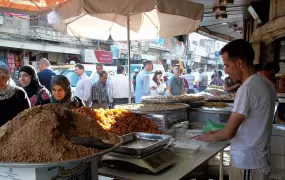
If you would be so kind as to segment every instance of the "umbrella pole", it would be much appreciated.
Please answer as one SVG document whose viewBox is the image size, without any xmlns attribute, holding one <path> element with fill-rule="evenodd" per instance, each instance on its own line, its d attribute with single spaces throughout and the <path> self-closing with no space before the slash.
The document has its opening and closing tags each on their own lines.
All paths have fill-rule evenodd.
<svg viewBox="0 0 285 180">
<path fill-rule="evenodd" d="M 131 44 L 130 39 L 130 14 L 127 14 L 127 37 L 128 53 L 128 69 L 129 85 L 129 103 L 131 103 L 132 93 L 131 89 L 132 85 L 131 73 L 130 62 L 130 57 L 131 59 L 130 52 L 131 48 L 130 47 L 130 42 Z"/>
</svg>

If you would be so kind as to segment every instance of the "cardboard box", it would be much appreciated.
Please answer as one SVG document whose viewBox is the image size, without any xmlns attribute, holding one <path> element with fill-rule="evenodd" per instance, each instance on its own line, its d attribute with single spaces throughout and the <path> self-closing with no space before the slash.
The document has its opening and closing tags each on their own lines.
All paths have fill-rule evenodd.
<svg viewBox="0 0 285 180">
<path fill-rule="evenodd" d="M 277 155 L 270 155 L 270 169 L 283 169 L 284 171 L 285 167 L 285 156 Z"/>
<path fill-rule="evenodd" d="M 0 179 L 11 180 L 68 180 L 72 179 L 87 180 L 98 180 L 98 162 L 97 158 L 92 160 L 87 160 L 79 162 L 76 162 L 64 164 L 57 166 L 46 167 L 40 168 L 18 168 L 0 167 Z"/>
</svg>

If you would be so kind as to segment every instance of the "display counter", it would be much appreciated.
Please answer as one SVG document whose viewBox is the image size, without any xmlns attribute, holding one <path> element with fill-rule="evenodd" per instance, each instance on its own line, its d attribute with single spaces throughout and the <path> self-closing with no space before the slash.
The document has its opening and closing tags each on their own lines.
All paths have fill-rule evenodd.
<svg viewBox="0 0 285 180">
<path fill-rule="evenodd" d="M 197 154 L 191 155 L 175 153 L 178 157 L 177 162 L 172 166 L 158 174 L 153 175 L 145 174 L 138 174 L 134 172 L 128 172 L 110 168 L 104 167 L 99 168 L 99 175 L 115 178 L 119 180 L 174 180 L 184 178 L 185 178 L 192 173 L 190 172 L 194 170 L 194 169 L 214 156 L 225 149 L 229 144 L 229 143 L 230 142 L 227 141 L 223 142 L 219 142 L 206 146 L 207 145 L 202 145 L 199 152 Z M 222 171 L 220 171 L 220 179 L 222 179 Z M 222 169 L 222 165 L 219 167 Z M 223 152 L 222 154 L 221 152 L 221 158 L 222 156 Z M 219 161 L 222 162 L 224 161 Z"/>
</svg>

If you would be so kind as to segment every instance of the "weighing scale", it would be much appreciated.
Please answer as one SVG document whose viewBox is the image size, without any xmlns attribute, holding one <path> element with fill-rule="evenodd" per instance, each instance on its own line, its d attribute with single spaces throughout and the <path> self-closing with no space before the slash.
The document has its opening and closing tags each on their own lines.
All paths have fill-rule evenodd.
<svg viewBox="0 0 285 180">
<path fill-rule="evenodd" d="M 114 152 L 104 155 L 102 160 L 102 164 L 105 166 L 112 168 L 141 173 L 153 174 L 157 173 L 175 163 L 177 159 L 177 157 L 174 152 L 173 152 L 168 148 L 161 148 L 144 155 L 140 157 L 121 153 L 114 153 Z"/>
</svg>

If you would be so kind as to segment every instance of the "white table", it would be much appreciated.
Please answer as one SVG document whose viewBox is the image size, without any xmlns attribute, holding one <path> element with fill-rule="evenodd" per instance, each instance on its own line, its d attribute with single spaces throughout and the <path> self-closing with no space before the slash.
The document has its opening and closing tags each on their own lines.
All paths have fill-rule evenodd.
<svg viewBox="0 0 285 180">
<path fill-rule="evenodd" d="M 132 172 L 123 171 L 104 167 L 99 168 L 99 174 L 104 176 L 116 178 L 122 180 L 177 180 L 185 176 L 190 172 L 200 165 L 214 156 L 225 149 L 229 144 L 229 143 L 230 142 L 227 141 L 223 142 L 219 142 L 212 144 L 208 146 L 201 146 L 200 150 L 197 154 L 193 155 L 177 154 L 179 156 L 178 159 L 177 163 L 175 164 L 169 169 L 164 172 L 157 175 L 153 175 L 139 174 Z M 222 169 L 220 169 L 220 180 L 222 180 L 222 174 Z M 223 160 L 220 160 L 220 164 L 221 163 L 223 163 Z M 220 166 L 220 168 L 222 168 L 222 164 Z M 220 157 L 222 157 L 222 152 Z"/>
</svg>

